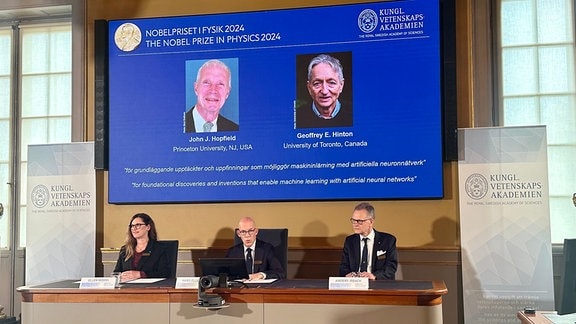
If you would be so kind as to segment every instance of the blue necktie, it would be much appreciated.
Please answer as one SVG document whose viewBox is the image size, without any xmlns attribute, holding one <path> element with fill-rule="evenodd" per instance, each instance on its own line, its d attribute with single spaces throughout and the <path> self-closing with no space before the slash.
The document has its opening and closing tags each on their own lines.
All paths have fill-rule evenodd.
<svg viewBox="0 0 576 324">
<path fill-rule="evenodd" d="M 360 272 L 366 272 L 367 270 L 367 265 L 368 249 L 367 244 L 368 238 L 363 238 L 364 244 L 362 252 L 360 268 Z"/>
<path fill-rule="evenodd" d="M 251 255 L 252 249 L 250 248 L 248 248 L 246 254 L 246 265 L 248 274 L 254 273 L 253 272 L 253 262 L 252 253 Z"/>
</svg>

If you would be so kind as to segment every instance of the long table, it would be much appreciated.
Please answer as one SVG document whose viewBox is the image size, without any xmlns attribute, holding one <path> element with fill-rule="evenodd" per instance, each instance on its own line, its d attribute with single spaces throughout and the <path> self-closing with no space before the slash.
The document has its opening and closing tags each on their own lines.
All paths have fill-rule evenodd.
<svg viewBox="0 0 576 324">
<path fill-rule="evenodd" d="M 175 289 L 175 280 L 165 280 L 151 284 L 125 284 L 115 289 L 79 289 L 79 281 L 64 281 L 43 285 L 17 288 L 22 296 L 22 318 L 24 324 L 79 323 L 91 324 L 112 323 L 171 323 L 321 323 L 329 324 L 348 323 L 359 320 L 380 322 L 385 318 L 387 322 L 410 323 L 442 323 L 442 296 L 448 293 L 444 281 L 371 281 L 369 290 L 328 290 L 328 280 L 293 279 L 289 280 L 280 280 L 270 284 L 252 284 L 247 287 L 215 288 L 208 291 L 222 296 L 226 302 L 226 307 L 216 310 L 197 307 L 198 289 Z"/>
<path fill-rule="evenodd" d="M 523 311 L 517 311 L 517 317 L 522 324 L 553 324 L 558 323 L 560 324 L 571 323 L 569 324 L 576 323 L 576 313 L 570 314 L 558 315 L 556 311 L 538 311 L 534 314 L 527 314 Z"/>
</svg>

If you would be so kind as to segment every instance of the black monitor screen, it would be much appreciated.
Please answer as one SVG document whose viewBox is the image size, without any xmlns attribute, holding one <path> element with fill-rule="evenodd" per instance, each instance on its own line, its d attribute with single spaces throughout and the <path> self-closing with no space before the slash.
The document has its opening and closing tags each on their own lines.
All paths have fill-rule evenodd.
<svg viewBox="0 0 576 324">
<path fill-rule="evenodd" d="M 109 203 L 157 203 L 387 199 L 443 198 L 442 55 L 439 0 L 409 0 L 234 13 L 108 21 L 109 157 Z"/>
<path fill-rule="evenodd" d="M 249 277 L 246 266 L 245 260 L 242 258 L 201 258 L 199 260 L 202 273 L 202 276 L 213 275 L 218 276 L 222 274 L 226 274 L 229 280 L 246 279 Z"/>
</svg>

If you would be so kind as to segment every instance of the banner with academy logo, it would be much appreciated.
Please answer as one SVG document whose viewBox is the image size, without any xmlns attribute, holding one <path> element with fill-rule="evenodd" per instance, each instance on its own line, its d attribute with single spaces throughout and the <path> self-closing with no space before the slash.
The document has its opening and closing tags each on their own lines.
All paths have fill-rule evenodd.
<svg viewBox="0 0 576 324">
<path fill-rule="evenodd" d="M 26 285 L 41 284 L 66 279 L 76 279 L 94 276 L 95 259 L 95 172 L 93 164 L 94 146 L 92 142 L 77 143 L 34 145 L 28 146 L 28 169 L 26 235 Z"/>
<path fill-rule="evenodd" d="M 500 323 L 517 321 L 516 312 L 526 307 L 533 307 L 540 310 L 554 310 L 554 300 L 548 185 L 546 130 L 544 126 L 528 127 L 478 128 L 459 130 L 459 181 L 462 272 L 465 323 Z"/>
</svg>

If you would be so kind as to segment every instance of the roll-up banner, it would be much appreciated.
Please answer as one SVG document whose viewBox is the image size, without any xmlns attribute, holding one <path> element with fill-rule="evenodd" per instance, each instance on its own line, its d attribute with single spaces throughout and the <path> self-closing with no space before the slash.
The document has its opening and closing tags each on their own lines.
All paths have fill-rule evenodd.
<svg viewBox="0 0 576 324">
<path fill-rule="evenodd" d="M 500 323 L 517 321 L 515 312 L 532 306 L 538 310 L 554 310 L 554 299 L 547 162 L 546 128 L 542 126 L 526 127 L 478 128 L 459 130 L 459 182 L 464 316 L 466 323 Z"/>
<path fill-rule="evenodd" d="M 33 145 L 28 146 L 28 173 L 26 227 L 26 285 L 33 285 L 62 280 L 94 276 L 95 266 L 95 191 L 94 148 L 93 141 L 61 144 Z"/>
</svg>

